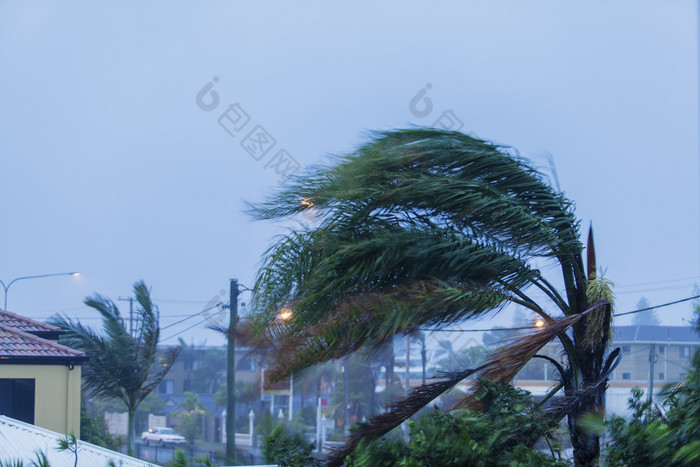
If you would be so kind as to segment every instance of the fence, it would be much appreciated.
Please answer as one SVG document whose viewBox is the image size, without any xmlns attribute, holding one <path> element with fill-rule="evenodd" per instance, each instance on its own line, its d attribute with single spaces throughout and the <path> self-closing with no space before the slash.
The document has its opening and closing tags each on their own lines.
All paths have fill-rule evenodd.
<svg viewBox="0 0 700 467">
<path fill-rule="evenodd" d="M 166 446 L 148 445 L 136 443 L 135 457 L 140 459 L 156 463 L 165 463 L 170 461 L 173 457 L 176 449 L 180 449 L 184 451 L 192 465 L 194 459 L 200 456 L 208 456 L 214 462 L 217 451 L 211 450 L 206 450 L 191 446 Z M 120 450 L 124 453 L 127 451 L 125 446 Z"/>
</svg>

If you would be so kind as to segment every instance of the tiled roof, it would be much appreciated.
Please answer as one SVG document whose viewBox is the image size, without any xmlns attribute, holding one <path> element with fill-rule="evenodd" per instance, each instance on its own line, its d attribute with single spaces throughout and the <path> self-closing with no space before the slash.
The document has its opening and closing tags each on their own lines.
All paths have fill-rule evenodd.
<svg viewBox="0 0 700 467">
<path fill-rule="evenodd" d="M 691 343 L 700 344 L 700 338 L 693 327 L 687 326 L 656 326 L 640 325 L 638 326 L 615 326 L 613 338 L 614 342 L 619 343 L 623 342 L 668 343 Z"/>
<path fill-rule="evenodd" d="M 0 309 L 0 325 L 18 329 L 22 331 L 33 333 L 37 332 L 42 333 L 61 333 L 61 328 L 38 321 L 4 310 Z"/>
<path fill-rule="evenodd" d="M 76 359 L 76 361 L 85 360 L 87 356 L 83 353 L 52 341 L 44 339 L 20 330 L 0 325 L 0 364 L 2 360 L 15 359 L 25 359 L 51 357 L 56 357 L 64 359 Z"/>
<path fill-rule="evenodd" d="M 68 451 L 57 451 L 58 440 L 65 437 L 64 435 L 36 426 L 21 422 L 5 416 L 0 415 L 0 461 L 19 460 L 24 461 L 24 465 L 29 465 L 36 460 L 35 452 L 41 450 L 47 457 L 51 467 L 73 467 L 75 460 L 74 454 Z M 154 464 L 131 457 L 83 441 L 78 439 L 78 457 L 80 466 L 106 466 L 111 459 L 114 465 L 125 467 L 155 467 Z"/>
</svg>

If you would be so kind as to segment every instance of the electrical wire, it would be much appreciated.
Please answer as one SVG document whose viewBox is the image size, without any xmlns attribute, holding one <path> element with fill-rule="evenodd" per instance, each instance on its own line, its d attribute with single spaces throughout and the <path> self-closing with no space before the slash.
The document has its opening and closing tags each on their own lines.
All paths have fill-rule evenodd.
<svg viewBox="0 0 700 467">
<path fill-rule="evenodd" d="M 166 326 L 160 327 L 161 331 L 169 328 L 186 321 L 192 318 L 202 314 L 219 306 L 220 302 L 211 307 L 190 315 L 183 319 L 170 324 Z M 209 317 L 208 316 L 205 320 L 209 319 Z"/>
<path fill-rule="evenodd" d="M 173 338 L 187 331 L 204 323 L 210 319 L 209 317 L 208 317 L 203 320 L 192 325 L 166 338 L 160 340 L 161 343 Z"/>
<path fill-rule="evenodd" d="M 432 332 L 478 332 L 501 331 L 521 330 L 530 329 L 539 329 L 535 326 L 527 326 L 525 327 L 497 328 L 485 329 L 442 329 L 418 328 L 418 330 Z M 700 295 L 697 295 L 659 305 L 623 313 L 614 313 L 613 316 L 616 317 L 623 316 L 656 309 L 695 299 L 700 298 Z"/>
<path fill-rule="evenodd" d="M 629 284 L 622 285 L 620 284 L 616 284 L 615 288 L 631 288 L 650 285 L 664 284 L 676 282 L 692 280 L 696 279 L 700 279 L 700 276 L 692 276 L 688 277 L 670 280 L 650 282 L 643 283 Z"/>
<path fill-rule="evenodd" d="M 700 295 L 697 295 L 671 302 L 651 307 L 636 310 L 623 313 L 615 313 L 614 316 L 623 316 L 656 309 L 687 301 L 700 298 Z"/>
</svg>

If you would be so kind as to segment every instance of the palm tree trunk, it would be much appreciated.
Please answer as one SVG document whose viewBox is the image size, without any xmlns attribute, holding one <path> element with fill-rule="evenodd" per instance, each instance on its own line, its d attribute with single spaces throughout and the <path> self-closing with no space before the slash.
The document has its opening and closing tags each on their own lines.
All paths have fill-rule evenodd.
<svg viewBox="0 0 700 467">
<path fill-rule="evenodd" d="M 581 427 L 579 422 L 581 417 L 587 414 L 604 413 L 605 407 L 605 384 L 603 384 L 590 399 L 585 401 L 568 415 L 569 430 L 574 451 L 574 459 L 577 466 L 596 466 L 600 452 L 600 438 L 597 434 L 593 434 Z M 585 318 L 574 326 L 574 338 L 576 345 L 577 358 L 581 372 L 581 379 L 584 387 L 593 384 L 599 380 L 603 370 L 603 359 L 606 351 L 609 333 L 610 307 L 609 305 L 604 308 L 604 315 L 603 326 L 593 343 L 587 343 L 584 338 L 587 331 L 587 326 L 593 325 L 590 316 Z"/>
<path fill-rule="evenodd" d="M 132 408 L 128 408 L 128 446 L 127 451 L 128 455 L 133 457 L 135 454 L 135 410 Z"/>
</svg>

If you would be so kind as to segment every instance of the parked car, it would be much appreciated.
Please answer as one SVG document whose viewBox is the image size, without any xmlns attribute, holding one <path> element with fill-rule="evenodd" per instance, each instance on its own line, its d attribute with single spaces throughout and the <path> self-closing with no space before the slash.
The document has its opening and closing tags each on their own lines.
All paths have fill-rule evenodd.
<svg viewBox="0 0 700 467">
<path fill-rule="evenodd" d="M 142 433 L 142 439 L 145 444 L 157 444 L 160 446 L 168 445 L 185 444 L 186 440 L 183 436 L 176 434 L 172 428 L 164 427 L 153 427 Z"/>
</svg>

